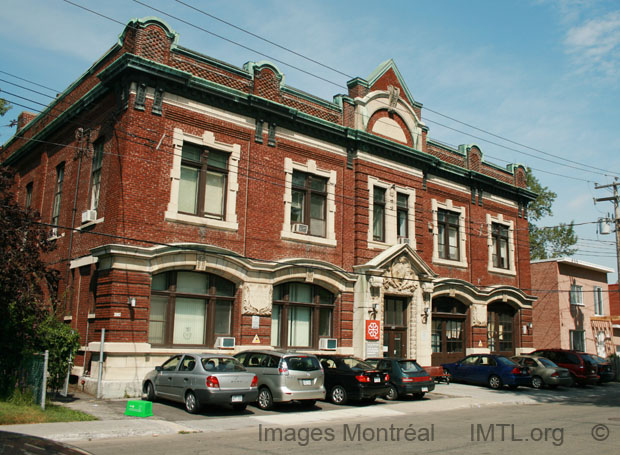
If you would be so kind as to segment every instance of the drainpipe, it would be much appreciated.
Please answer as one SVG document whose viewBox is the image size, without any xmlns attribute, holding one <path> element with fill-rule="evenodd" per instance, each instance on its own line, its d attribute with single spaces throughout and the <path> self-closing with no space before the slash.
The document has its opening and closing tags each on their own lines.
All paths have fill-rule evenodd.
<svg viewBox="0 0 620 455">
<path fill-rule="evenodd" d="M 102 378 L 103 362 L 104 352 L 105 332 L 105 328 L 102 328 L 100 346 L 98 375 L 97 388 L 97 398 L 100 399 L 102 394 L 101 392 L 102 384 Z"/>
</svg>

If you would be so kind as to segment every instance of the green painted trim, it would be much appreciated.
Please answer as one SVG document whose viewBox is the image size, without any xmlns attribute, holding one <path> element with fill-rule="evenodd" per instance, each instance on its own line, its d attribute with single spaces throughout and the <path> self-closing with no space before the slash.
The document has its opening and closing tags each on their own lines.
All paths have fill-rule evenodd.
<svg viewBox="0 0 620 455">
<path fill-rule="evenodd" d="M 252 80 L 254 80 L 254 73 L 256 69 L 261 70 L 264 68 L 268 68 L 272 69 L 275 73 L 279 81 L 280 89 L 285 85 L 285 75 L 276 65 L 271 62 L 266 60 L 262 60 L 257 62 L 249 61 L 243 65 L 243 69 L 251 76 Z"/>
<path fill-rule="evenodd" d="M 133 18 L 128 21 L 123 31 L 119 36 L 118 40 L 118 44 L 122 46 L 127 32 L 128 28 L 145 28 L 150 25 L 157 25 L 165 32 L 168 38 L 172 40 L 171 48 L 176 48 L 178 45 L 179 34 L 164 20 L 155 16 L 148 16 L 141 18 Z"/>
<path fill-rule="evenodd" d="M 395 73 L 397 78 L 407 97 L 411 104 L 414 104 L 418 107 L 422 107 L 422 104 L 416 102 L 413 96 L 404 80 L 393 59 L 389 59 L 378 66 L 371 74 L 367 79 L 369 86 L 370 87 L 375 84 L 380 77 L 384 74 L 391 68 Z"/>
<path fill-rule="evenodd" d="M 348 83 L 346 87 L 351 88 L 357 85 L 361 85 L 366 88 L 369 88 L 370 86 L 367 80 L 364 79 L 360 77 L 356 77 L 346 82 Z"/>
</svg>

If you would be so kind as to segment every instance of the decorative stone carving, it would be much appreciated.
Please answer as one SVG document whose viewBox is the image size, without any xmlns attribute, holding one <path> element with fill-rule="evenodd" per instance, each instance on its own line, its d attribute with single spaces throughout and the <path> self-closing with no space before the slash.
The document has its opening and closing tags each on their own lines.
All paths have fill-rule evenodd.
<svg viewBox="0 0 620 455">
<path fill-rule="evenodd" d="M 206 271 L 207 261 L 206 255 L 200 255 L 200 254 L 196 256 L 196 260 L 195 269 L 197 271 Z"/>
<path fill-rule="evenodd" d="M 406 256 L 401 256 L 394 260 L 384 275 L 383 285 L 385 290 L 394 292 L 412 292 L 419 287 L 417 274 L 413 270 L 410 262 Z"/>
<path fill-rule="evenodd" d="M 252 315 L 267 316 L 271 315 L 273 295 L 273 288 L 271 285 L 254 283 L 247 283 L 243 286 L 242 305 L 242 313 L 245 315 Z"/>
<path fill-rule="evenodd" d="M 389 85 L 388 88 L 388 99 L 389 101 L 388 112 L 394 112 L 397 106 L 399 98 L 400 92 L 400 88 Z"/>
<path fill-rule="evenodd" d="M 474 327 L 487 327 L 487 308 L 485 305 L 477 304 L 472 304 L 470 307 L 470 311 L 471 325 Z"/>
<path fill-rule="evenodd" d="M 384 281 L 382 277 L 375 276 L 371 276 L 368 281 L 371 288 L 380 288 L 383 284 Z"/>
</svg>

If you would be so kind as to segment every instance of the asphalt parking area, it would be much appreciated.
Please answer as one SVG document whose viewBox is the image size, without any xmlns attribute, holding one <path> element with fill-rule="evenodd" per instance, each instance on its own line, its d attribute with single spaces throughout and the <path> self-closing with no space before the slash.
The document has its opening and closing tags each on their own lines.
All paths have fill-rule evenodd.
<svg viewBox="0 0 620 455">
<path fill-rule="evenodd" d="M 292 413 L 314 413 L 323 411 L 350 408 L 360 408 L 382 406 L 392 402 L 381 399 L 371 402 L 351 402 L 345 405 L 335 405 L 329 402 L 319 401 L 313 406 L 309 407 L 297 402 L 283 403 L 277 403 L 272 410 L 265 411 L 250 403 L 244 412 L 237 412 L 226 406 L 204 406 L 199 414 L 190 414 L 185 409 L 184 404 L 166 400 L 160 400 L 153 402 L 153 418 L 169 421 L 182 421 L 202 419 L 211 417 L 226 418 L 245 416 L 259 416 Z M 109 401 L 108 405 L 122 416 L 126 408 L 126 400 Z M 430 393 L 420 400 L 415 400 L 411 398 L 406 398 L 395 402 L 410 402 L 434 400 L 446 398 L 442 395 Z"/>
</svg>

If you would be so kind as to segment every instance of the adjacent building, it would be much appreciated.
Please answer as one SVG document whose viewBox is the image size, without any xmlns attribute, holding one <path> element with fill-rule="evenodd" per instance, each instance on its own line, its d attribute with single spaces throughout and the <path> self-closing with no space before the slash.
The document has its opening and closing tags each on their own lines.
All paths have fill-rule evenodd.
<svg viewBox="0 0 620 455">
<path fill-rule="evenodd" d="M 526 170 L 518 164 L 503 168 L 486 161 L 479 145 L 448 146 L 429 137 L 421 103 L 414 98 L 393 60 L 380 64 L 370 76 L 348 80 L 346 92 L 327 101 L 285 84 L 285 75 L 270 62 L 248 62 L 240 68 L 181 46 L 178 35 L 161 19 L 131 20 L 114 46 L 38 116 L 22 114 L 16 135 L 3 147 L 2 162 L 17 169 L 16 194 L 19 202 L 38 210 L 58 248 L 48 259 L 62 272 L 60 295 L 65 307 L 64 320 L 80 333 L 83 347 L 73 369 L 94 391 L 101 365 L 103 396 L 138 395 L 144 373 L 173 353 L 188 351 L 234 352 L 256 346 L 354 354 L 358 356 L 393 355 L 416 358 L 422 365 L 439 364 L 476 352 L 519 353 L 533 349 L 532 308 L 535 297 L 522 290 L 531 289 L 527 205 L 536 196 L 526 189 Z"/>
<path fill-rule="evenodd" d="M 613 273 L 613 269 L 568 258 L 535 261 L 531 264 L 533 292 L 538 298 L 533 307 L 534 341 L 535 348 L 553 348 L 572 349 L 597 354 L 605 358 L 616 352 L 613 340 L 612 321 L 610 317 L 610 294 L 607 282 L 607 273 Z"/>
</svg>

